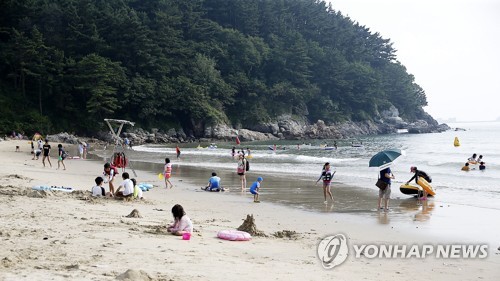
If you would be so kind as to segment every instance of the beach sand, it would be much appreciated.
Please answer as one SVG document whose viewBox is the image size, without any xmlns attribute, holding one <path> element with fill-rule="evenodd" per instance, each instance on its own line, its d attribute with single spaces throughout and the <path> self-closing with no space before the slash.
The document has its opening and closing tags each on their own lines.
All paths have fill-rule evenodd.
<svg viewBox="0 0 500 281">
<path fill-rule="evenodd" d="M 102 162 L 87 160 L 65 160 L 67 171 L 57 170 L 57 159 L 52 159 L 52 168 L 43 168 L 41 160 L 32 161 L 27 141 L 1 141 L 0 146 L 0 157 L 2 161 L 0 189 L 0 280 L 114 280 L 128 270 L 138 270 L 130 273 L 130 280 L 223 280 L 404 280 L 426 279 L 435 280 L 498 280 L 500 273 L 500 245 L 490 241 L 488 259 L 438 259 L 429 257 L 424 259 L 381 259 L 355 258 L 352 252 L 342 265 L 328 270 L 323 268 L 317 256 L 317 246 L 323 237 L 340 233 L 346 235 L 350 244 L 418 244 L 442 242 L 459 242 L 461 238 L 448 241 L 446 235 L 429 231 L 426 227 L 409 227 L 396 219 L 391 220 L 391 213 L 377 212 L 368 216 L 352 213 L 326 213 L 313 212 L 266 202 L 263 195 L 261 204 L 253 204 L 251 194 L 201 192 L 199 184 L 192 184 L 188 178 L 173 177 L 174 188 L 167 190 L 154 173 L 138 170 L 138 182 L 153 183 L 156 187 L 144 194 L 146 200 L 127 202 L 111 199 L 88 199 L 88 192 L 93 185 L 94 178 L 102 173 Z M 254 237 L 250 242 L 233 242 L 216 239 L 218 230 L 238 228 L 248 214 L 253 214 L 258 229 L 264 232 L 268 237 Z M 196 228 L 190 241 L 166 233 L 166 224 L 172 222 L 171 207 L 181 203 Z M 71 193 L 31 191 L 32 186 L 42 184 L 72 187 L 80 191 Z M 298 234 L 290 238 L 277 238 L 272 234 L 285 230 L 294 231 Z M 492 224 L 499 222 L 497 217 L 476 218 Z M 138 210 L 142 218 L 126 218 L 134 209 Z M 21 152 L 14 152 L 16 144 L 21 146 Z M 463 237 L 464 241 L 474 240 Z"/>
</svg>

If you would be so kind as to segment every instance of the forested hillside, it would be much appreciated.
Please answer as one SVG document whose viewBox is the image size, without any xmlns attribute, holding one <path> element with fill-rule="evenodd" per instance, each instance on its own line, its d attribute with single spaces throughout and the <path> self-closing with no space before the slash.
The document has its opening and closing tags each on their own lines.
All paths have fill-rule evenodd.
<svg viewBox="0 0 500 281">
<path fill-rule="evenodd" d="M 50 132 L 64 130 L 84 134 L 103 128 L 103 118 L 129 119 L 136 122 L 143 128 L 181 128 L 198 136 L 208 124 L 224 122 L 237 127 L 246 127 L 270 120 L 284 114 L 307 118 L 311 122 L 321 119 L 328 123 L 350 120 L 359 121 L 377 118 L 379 111 L 393 104 L 404 119 L 415 120 L 427 103 L 425 93 L 397 60 L 391 42 L 365 26 L 361 26 L 321 1 L 308 0 L 7 0 L 0 3 L 0 131 L 22 130 L 28 133 L 35 131 Z"/>
</svg>

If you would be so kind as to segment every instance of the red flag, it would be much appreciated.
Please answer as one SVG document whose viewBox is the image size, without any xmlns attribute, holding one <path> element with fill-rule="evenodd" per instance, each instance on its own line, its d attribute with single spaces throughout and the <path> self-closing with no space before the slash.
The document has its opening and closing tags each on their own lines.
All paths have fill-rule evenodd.
<svg viewBox="0 0 500 281">
<path fill-rule="evenodd" d="M 241 143 L 237 135 L 236 137 L 236 144 L 239 145 Z"/>
</svg>

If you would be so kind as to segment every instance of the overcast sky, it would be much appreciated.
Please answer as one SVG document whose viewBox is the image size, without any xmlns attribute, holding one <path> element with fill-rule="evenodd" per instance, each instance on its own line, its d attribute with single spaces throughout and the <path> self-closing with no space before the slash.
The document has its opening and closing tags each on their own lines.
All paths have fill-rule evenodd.
<svg viewBox="0 0 500 281">
<path fill-rule="evenodd" d="M 424 109 L 434 117 L 442 119 L 455 118 L 459 121 L 479 121 L 494 120 L 500 117 L 500 0 L 331 0 L 334 9 L 367 27 L 373 32 L 379 32 L 383 38 L 390 38 L 396 51 L 397 58 L 415 78 L 417 83 L 426 91 L 428 105 Z"/>
</svg>

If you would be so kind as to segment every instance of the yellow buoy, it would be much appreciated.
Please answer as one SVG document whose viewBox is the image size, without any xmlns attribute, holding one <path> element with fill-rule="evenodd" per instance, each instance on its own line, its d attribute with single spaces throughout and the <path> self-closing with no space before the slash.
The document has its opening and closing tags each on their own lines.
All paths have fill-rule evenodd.
<svg viewBox="0 0 500 281">
<path fill-rule="evenodd" d="M 454 145 L 455 147 L 459 147 L 460 145 L 460 143 L 458 137 L 455 137 L 454 141 Z"/>
<path fill-rule="evenodd" d="M 164 175 L 161 173 L 158 174 L 158 179 L 161 180 L 164 178 Z"/>
</svg>

